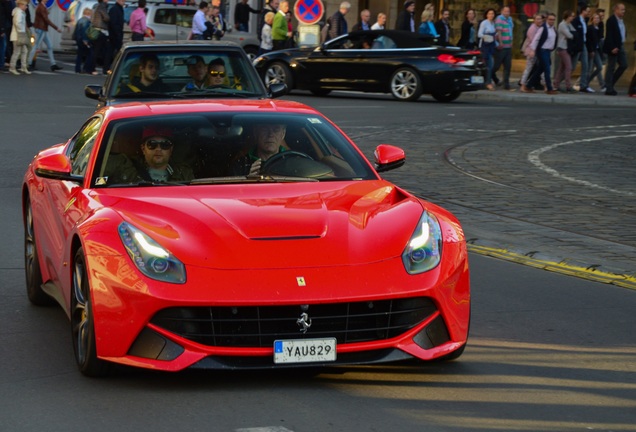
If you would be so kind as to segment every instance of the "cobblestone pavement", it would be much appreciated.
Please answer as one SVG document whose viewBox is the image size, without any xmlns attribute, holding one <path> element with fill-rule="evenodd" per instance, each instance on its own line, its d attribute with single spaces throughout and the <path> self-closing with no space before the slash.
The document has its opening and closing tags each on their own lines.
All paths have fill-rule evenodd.
<svg viewBox="0 0 636 432">
<path fill-rule="evenodd" d="M 469 107 L 445 105 L 449 120 L 441 117 L 427 123 L 353 129 L 344 128 L 357 142 L 394 142 L 399 135 L 399 144 L 407 152 L 407 166 L 384 176 L 410 191 L 450 210 L 459 218 L 465 230 L 471 251 L 554 271 L 621 286 L 636 289 L 636 154 L 636 98 L 580 94 L 565 95 L 529 94 L 500 91 L 491 92 L 481 91 L 463 95 L 459 99 L 498 100 L 502 105 L 489 104 L 487 108 L 493 111 L 493 119 L 482 125 L 461 113 Z M 511 106 L 525 102 L 546 104 L 545 116 L 527 117 L 523 122 L 501 121 Z M 564 109 L 576 109 L 584 116 L 586 103 L 607 107 L 607 115 L 592 122 L 560 119 L 559 113 Z M 429 157 L 408 157 L 423 154 Z"/>
</svg>

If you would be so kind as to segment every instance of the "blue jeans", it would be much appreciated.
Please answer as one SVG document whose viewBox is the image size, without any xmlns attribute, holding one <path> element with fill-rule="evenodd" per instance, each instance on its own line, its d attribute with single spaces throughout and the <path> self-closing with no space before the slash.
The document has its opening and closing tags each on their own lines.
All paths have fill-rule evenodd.
<svg viewBox="0 0 636 432">
<path fill-rule="evenodd" d="M 36 37 L 35 43 L 33 47 L 30 52 L 28 59 L 28 64 L 30 65 L 35 57 L 36 51 L 40 45 L 43 40 L 46 46 L 51 67 L 56 64 L 53 51 L 52 45 L 49 37 L 48 32 L 40 29 L 35 29 Z"/>
<path fill-rule="evenodd" d="M 495 48 L 495 43 L 486 44 L 488 43 L 482 43 L 481 49 L 482 56 L 487 68 L 485 83 L 487 85 L 491 84 L 492 80 L 494 60 Z"/>
<path fill-rule="evenodd" d="M 0 69 L 3 69 L 4 67 L 5 62 L 6 58 L 6 54 L 7 42 L 9 34 L 7 33 L 6 33 L 2 36 L 0 36 L 0 58 L 1 62 L 0 65 Z"/>
<path fill-rule="evenodd" d="M 598 78 L 598 82 L 601 87 L 605 87 L 602 71 L 603 67 L 603 58 L 601 52 L 598 50 L 590 53 L 590 65 L 588 79 L 588 86 L 593 80 L 596 76 Z"/>
<path fill-rule="evenodd" d="M 238 26 L 238 31 L 248 32 L 249 31 L 248 24 L 246 23 L 239 23 Z"/>
<path fill-rule="evenodd" d="M 553 89 L 551 78 L 551 50 L 543 49 L 539 49 L 536 53 L 539 65 L 538 67 L 529 79 L 527 86 L 531 88 L 537 86 L 540 82 L 541 73 L 544 73 L 544 78 L 546 86 L 548 91 L 552 91 Z"/>
<path fill-rule="evenodd" d="M 584 89 L 589 86 L 588 77 L 589 72 L 588 57 L 588 51 L 585 45 L 583 47 L 583 51 L 577 53 L 572 56 L 572 71 L 576 70 L 577 63 L 580 58 L 581 64 L 580 88 Z"/>
</svg>

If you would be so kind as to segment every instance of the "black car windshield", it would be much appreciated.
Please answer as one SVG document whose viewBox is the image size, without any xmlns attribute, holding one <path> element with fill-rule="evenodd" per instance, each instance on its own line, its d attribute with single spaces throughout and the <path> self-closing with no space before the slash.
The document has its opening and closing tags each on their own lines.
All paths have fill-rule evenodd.
<svg viewBox="0 0 636 432">
<path fill-rule="evenodd" d="M 123 99 L 168 97 L 181 98 L 185 96 L 201 97 L 202 94 L 211 89 L 216 90 L 208 94 L 226 93 L 239 97 L 266 97 L 265 90 L 248 58 L 237 50 L 199 50 L 167 51 L 163 52 L 158 50 L 148 51 L 141 50 L 126 52 L 113 73 L 108 98 Z"/>
<path fill-rule="evenodd" d="M 155 185 L 185 185 L 279 182 L 283 183 L 325 181 L 377 179 L 376 175 L 360 152 L 325 118 L 316 114 L 304 114 L 241 112 L 197 113 L 133 118 L 111 122 L 104 134 L 94 172 L 93 185 L 97 187 L 144 187 Z"/>
</svg>

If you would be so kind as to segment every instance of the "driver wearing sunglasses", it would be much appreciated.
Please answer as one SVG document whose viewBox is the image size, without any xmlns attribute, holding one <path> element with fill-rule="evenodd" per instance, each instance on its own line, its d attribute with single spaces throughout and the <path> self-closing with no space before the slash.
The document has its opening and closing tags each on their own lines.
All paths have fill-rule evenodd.
<svg viewBox="0 0 636 432">
<path fill-rule="evenodd" d="M 188 165 L 180 165 L 172 166 L 170 163 L 174 148 L 173 135 L 172 130 L 168 128 L 155 126 L 147 126 L 143 128 L 141 151 L 143 159 L 136 164 L 139 175 L 144 180 L 159 182 L 178 181 L 191 181 L 194 177 L 192 170 Z"/>
</svg>

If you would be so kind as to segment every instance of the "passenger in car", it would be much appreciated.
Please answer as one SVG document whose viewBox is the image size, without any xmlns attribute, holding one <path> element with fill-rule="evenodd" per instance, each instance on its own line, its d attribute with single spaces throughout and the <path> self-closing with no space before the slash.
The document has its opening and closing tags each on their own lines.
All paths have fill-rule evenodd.
<svg viewBox="0 0 636 432">
<path fill-rule="evenodd" d="M 153 93 L 163 93 L 165 89 L 162 81 L 159 77 L 160 71 L 160 62 L 158 58 L 155 54 L 145 54 L 140 57 L 139 72 L 139 76 L 133 76 L 130 82 L 120 87 L 118 95 L 134 93 L 150 92 Z"/>
<path fill-rule="evenodd" d="M 222 59 L 218 58 L 213 60 L 209 63 L 207 71 L 208 73 L 206 87 L 218 87 L 222 86 L 229 87 L 229 81 L 227 80 L 225 63 Z"/>
<path fill-rule="evenodd" d="M 278 153 L 286 151 L 284 139 L 286 132 L 286 126 L 283 124 L 267 124 L 257 124 L 253 126 L 255 145 L 243 156 L 238 158 L 232 165 L 230 169 L 232 175 L 259 175 L 262 163 Z"/>
<path fill-rule="evenodd" d="M 183 87 L 182 91 L 191 91 L 202 90 L 206 88 L 206 82 L 208 74 L 208 67 L 203 58 L 199 55 L 191 55 L 186 61 L 188 73 L 193 80 Z"/>
<path fill-rule="evenodd" d="M 194 178 L 193 170 L 189 165 L 182 163 L 170 164 L 174 149 L 173 134 L 171 128 L 156 126 L 144 126 L 142 134 L 142 142 L 140 146 L 140 157 L 130 159 L 126 154 L 110 155 L 105 173 L 108 178 L 108 184 L 135 183 L 142 181 L 161 182 L 172 182 L 189 181 Z"/>
</svg>

